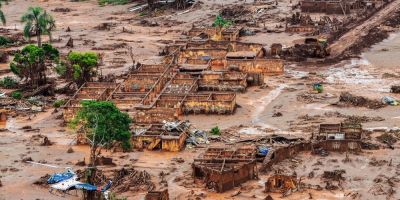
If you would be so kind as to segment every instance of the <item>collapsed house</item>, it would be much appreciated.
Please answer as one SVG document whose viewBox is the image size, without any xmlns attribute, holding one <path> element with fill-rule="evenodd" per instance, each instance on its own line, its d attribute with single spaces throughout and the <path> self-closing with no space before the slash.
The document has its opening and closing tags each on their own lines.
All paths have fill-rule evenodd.
<svg viewBox="0 0 400 200">
<path fill-rule="evenodd" d="M 265 182 L 265 192 L 270 193 L 268 192 L 277 193 L 285 193 L 290 190 L 294 190 L 297 189 L 298 185 L 297 179 L 296 176 L 291 176 L 279 174 L 276 174 L 268 178 L 267 182 Z"/>
<path fill-rule="evenodd" d="M 261 170 L 265 171 L 265 170 L 269 169 L 274 165 L 288 158 L 291 158 L 301 152 L 310 151 L 314 154 L 318 154 L 324 156 L 328 155 L 328 152 L 360 152 L 362 146 L 363 132 L 361 124 L 351 124 L 342 123 L 338 124 L 321 124 L 318 133 L 313 134 L 313 140 L 305 142 L 293 143 L 286 146 L 280 146 L 269 149 L 268 153 L 263 161 L 263 164 Z"/>
<path fill-rule="evenodd" d="M 137 149 L 157 150 L 161 150 L 175 152 L 179 151 L 185 147 L 185 142 L 187 135 L 188 129 L 190 125 L 186 122 L 167 122 L 164 124 L 156 124 L 144 125 L 146 124 L 138 125 L 134 125 L 133 129 L 132 142 L 133 147 Z"/>
<path fill-rule="evenodd" d="M 169 200 L 169 198 L 168 189 L 163 189 L 165 190 L 157 191 L 150 191 L 146 194 L 145 199 L 146 200 Z"/>
<path fill-rule="evenodd" d="M 256 161 L 255 156 L 256 150 L 252 147 L 242 147 L 237 149 L 221 148 L 208 148 L 205 153 L 195 160 L 192 165 L 195 182 L 201 182 L 206 185 L 207 188 L 215 190 L 217 192 L 221 193 L 231 189 L 249 180 L 255 179 L 257 176 Z"/>
<path fill-rule="evenodd" d="M 333 14 L 342 14 L 346 15 L 351 13 L 351 12 L 355 10 L 365 9 L 373 9 L 381 7 L 381 6 L 386 3 L 390 1 L 387 0 L 301 0 L 300 3 L 300 7 L 302 12 L 320 13 Z"/>
<path fill-rule="evenodd" d="M 358 9 L 360 9 L 362 5 L 362 1 L 358 0 L 345 0 L 347 1 L 341 0 L 301 0 L 300 3 L 301 11 L 304 12 L 327 13 L 325 14 L 349 14 L 351 10 Z"/>
</svg>

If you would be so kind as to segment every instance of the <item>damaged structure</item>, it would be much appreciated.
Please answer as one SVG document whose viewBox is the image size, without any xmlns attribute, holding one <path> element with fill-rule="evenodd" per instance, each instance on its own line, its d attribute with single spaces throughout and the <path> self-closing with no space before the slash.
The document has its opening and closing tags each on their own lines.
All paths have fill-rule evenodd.
<svg viewBox="0 0 400 200">
<path fill-rule="evenodd" d="M 291 158 L 301 152 L 310 151 L 314 154 L 325 156 L 330 152 L 360 152 L 362 148 L 363 129 L 361 124 L 356 124 L 340 123 L 338 124 L 321 124 L 318 133 L 314 135 L 311 141 L 295 143 L 285 146 L 281 146 L 275 147 L 270 149 L 263 162 L 262 169 L 260 170 L 265 170 L 270 169 L 273 165 L 282 161 L 288 158 Z"/>
<path fill-rule="evenodd" d="M 194 161 L 192 165 L 195 182 L 201 182 L 205 184 L 207 188 L 212 189 L 220 193 L 231 189 L 249 180 L 255 179 L 257 176 L 257 172 L 255 154 L 256 152 L 254 147 L 242 147 L 237 149 L 223 148 L 208 148 L 205 153 Z"/>
<path fill-rule="evenodd" d="M 268 192 L 277 193 L 285 193 L 290 190 L 294 190 L 297 189 L 298 185 L 297 178 L 294 176 L 283 175 L 279 174 L 276 174 L 268 178 L 267 182 L 265 182 L 265 192 L 270 193 Z"/>
<path fill-rule="evenodd" d="M 237 41 L 240 29 L 236 28 L 223 29 L 222 33 L 223 41 L 215 41 L 208 39 L 216 32 L 209 28 L 201 29 L 194 27 L 187 34 L 191 36 L 207 35 L 206 39 L 198 40 L 192 39 L 166 46 L 163 51 L 164 57 L 163 63 L 150 65 L 146 64 L 137 65 L 135 70 L 131 70 L 125 79 L 119 84 L 113 83 L 89 82 L 84 84 L 68 102 L 64 107 L 64 119 L 69 122 L 81 107 L 80 103 L 84 100 L 111 101 L 121 110 L 128 113 L 136 121 L 133 136 L 133 143 L 136 148 L 159 149 L 170 151 L 177 151 L 182 149 L 186 136 L 182 131 L 173 133 L 164 131 L 160 128 L 163 121 L 172 121 L 181 120 L 184 114 L 234 114 L 236 106 L 236 92 L 244 92 L 249 85 L 262 85 L 266 76 L 283 74 L 284 68 L 283 60 L 270 57 L 263 45 L 255 43 L 245 43 Z"/>
<path fill-rule="evenodd" d="M 361 9 L 365 3 L 361 0 L 309 0 L 303 0 L 301 1 L 300 2 L 300 7 L 302 12 L 313 12 L 317 13 L 336 14 L 350 14 L 350 10 Z"/>
</svg>

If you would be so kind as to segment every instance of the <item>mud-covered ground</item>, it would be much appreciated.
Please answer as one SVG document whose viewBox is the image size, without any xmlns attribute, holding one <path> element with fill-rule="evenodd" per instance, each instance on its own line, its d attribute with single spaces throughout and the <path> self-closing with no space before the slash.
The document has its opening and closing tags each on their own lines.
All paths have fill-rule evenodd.
<svg viewBox="0 0 400 200">
<path fill-rule="evenodd" d="M 382 97 L 389 96 L 400 99 L 400 95 L 389 93 L 390 85 L 400 84 L 399 57 L 400 37 L 398 32 L 361 55 L 360 59 L 346 60 L 334 65 L 326 66 L 300 66 L 288 63 L 284 75 L 266 78 L 266 87 L 253 87 L 238 95 L 237 100 L 238 107 L 234 115 L 191 115 L 186 117 L 196 128 L 207 130 L 215 126 L 239 133 L 244 137 L 249 134 L 257 134 L 264 135 L 278 133 L 304 137 L 310 137 L 312 132 L 317 130 L 317 125 L 326 122 L 339 122 L 354 116 L 362 119 L 363 127 L 369 129 L 398 129 L 400 118 L 399 106 L 388 106 L 377 109 L 349 106 L 336 106 L 342 91 L 380 101 Z M 235 1 L 205 1 L 187 13 L 166 11 L 156 17 L 143 17 L 127 11 L 131 5 L 99 7 L 95 1 L 76 2 L 64 1 L 36 1 L 14 0 L 2 8 L 7 17 L 9 28 L 22 28 L 19 18 L 29 6 L 40 5 L 51 13 L 57 21 L 57 30 L 53 37 L 61 41 L 54 43 L 64 53 L 72 50 L 104 52 L 104 64 L 101 68 L 104 74 L 121 74 L 129 68 L 131 61 L 127 52 L 127 47 L 132 46 L 136 61 L 147 63 L 158 63 L 161 57 L 157 55 L 164 45 L 179 39 L 182 32 L 189 29 L 193 23 L 211 22 L 218 10 L 229 5 L 244 3 Z M 73 166 L 76 170 L 82 168 L 74 164 L 84 159 L 88 160 L 88 146 L 73 146 L 75 134 L 63 124 L 59 117 L 60 113 L 50 109 L 28 119 L 28 116 L 19 116 L 8 120 L 7 131 L 0 132 L 0 179 L 3 185 L 0 189 L 0 199 L 79 199 L 74 192 L 66 196 L 49 193 L 47 188 L 32 184 L 45 174 L 62 171 L 62 168 L 53 168 L 21 162 L 25 158 L 30 157 L 34 161 L 62 167 Z M 291 174 L 295 172 L 300 177 L 306 177 L 303 182 L 325 186 L 321 176 L 324 170 L 345 169 L 344 180 L 339 189 L 331 191 L 310 189 L 293 194 L 283 199 L 309 199 L 311 195 L 315 199 L 398 199 L 400 193 L 396 193 L 398 169 L 400 162 L 397 144 L 394 150 L 384 149 L 364 152 L 358 155 L 350 154 L 351 162 L 343 162 L 346 156 L 342 154 L 331 154 L 327 158 L 303 153 L 294 159 L 287 160 L 275 167 Z M 194 184 L 191 175 L 191 162 L 206 148 L 188 148 L 178 153 L 141 151 L 126 153 L 103 152 L 105 156 L 112 157 L 117 167 L 102 167 L 101 170 L 110 170 L 123 166 L 131 166 L 139 170 L 146 170 L 151 176 L 157 188 L 168 186 L 171 199 L 185 200 L 190 199 L 263 199 L 268 195 L 263 192 L 265 180 L 274 172 L 261 173 L 258 180 L 246 182 L 242 186 L 221 194 L 209 191 L 202 186 Z M 259 27 L 261 31 L 254 36 L 246 36 L 241 40 L 269 44 L 278 41 L 288 46 L 305 36 L 301 34 L 271 33 Z M 267 27 L 273 28 L 280 24 L 279 18 L 287 16 L 288 1 L 280 1 L 278 8 L 267 11 L 276 16 L 266 20 Z M 48 137 L 54 144 L 50 146 L 41 146 L 31 141 L 32 136 L 40 133 Z M 145 191 L 134 192 L 129 191 L 118 195 L 130 199 L 143 199 Z M 324 92 L 318 95 L 311 89 L 314 82 L 323 82 Z M 112 25 L 110 30 L 99 30 L 95 27 L 106 22 Z M 144 19 L 153 22 L 157 22 L 159 26 L 151 27 L 140 24 Z M 63 46 L 71 36 L 74 40 L 74 48 L 70 49 Z M 69 8 L 73 11 L 64 13 L 50 11 L 58 7 Z M 27 131 L 21 128 L 28 125 L 39 129 L 35 132 Z M 394 188 L 395 192 L 392 196 L 388 197 L 389 188 Z M 282 194 L 272 194 L 274 199 L 282 199 Z M 374 160 L 383 160 L 379 166 L 370 162 Z M 393 186 L 389 187 L 387 179 L 392 177 Z M 307 178 L 311 170 L 316 174 L 313 178 Z M 165 173 L 164 182 L 160 177 L 161 172 Z M 279 117 L 272 117 L 277 112 L 283 115 Z M 66 153 L 71 146 L 74 153 Z M 65 32 L 69 26 L 72 32 Z M 212 143 L 210 145 L 222 145 L 221 143 Z"/>
</svg>

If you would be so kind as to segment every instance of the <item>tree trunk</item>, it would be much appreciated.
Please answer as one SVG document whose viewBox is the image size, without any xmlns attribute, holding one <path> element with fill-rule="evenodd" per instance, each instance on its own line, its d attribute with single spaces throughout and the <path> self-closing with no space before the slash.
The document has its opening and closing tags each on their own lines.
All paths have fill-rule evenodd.
<svg viewBox="0 0 400 200">
<path fill-rule="evenodd" d="M 41 32 L 39 28 L 38 27 L 36 33 L 37 35 L 37 39 L 38 47 L 41 47 L 42 46 L 41 37 Z"/>
<path fill-rule="evenodd" d="M 49 43 L 52 43 L 53 40 L 52 35 L 50 32 L 50 30 L 48 34 L 49 38 Z"/>
<path fill-rule="evenodd" d="M 153 11 L 154 1 L 155 0 L 147 0 L 150 12 L 152 9 Z"/>
</svg>

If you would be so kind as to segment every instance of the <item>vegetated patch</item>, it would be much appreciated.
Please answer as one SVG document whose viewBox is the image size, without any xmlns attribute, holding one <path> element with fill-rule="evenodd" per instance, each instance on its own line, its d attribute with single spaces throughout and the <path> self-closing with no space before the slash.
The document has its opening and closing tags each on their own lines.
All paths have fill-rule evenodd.
<svg viewBox="0 0 400 200">
<path fill-rule="evenodd" d="M 0 79 L 0 86 L 5 88 L 10 89 L 15 88 L 18 84 L 17 80 L 16 80 L 13 78 L 9 76 L 4 77 L 1 81 Z"/>
<path fill-rule="evenodd" d="M 8 46 L 13 44 L 14 42 L 13 40 L 5 36 L 0 36 L 0 47 L 3 47 Z"/>
<path fill-rule="evenodd" d="M 133 2 L 133 0 L 100 0 L 98 1 L 99 5 L 103 6 L 108 5 L 122 5 L 127 4 Z"/>
</svg>

